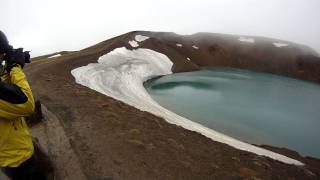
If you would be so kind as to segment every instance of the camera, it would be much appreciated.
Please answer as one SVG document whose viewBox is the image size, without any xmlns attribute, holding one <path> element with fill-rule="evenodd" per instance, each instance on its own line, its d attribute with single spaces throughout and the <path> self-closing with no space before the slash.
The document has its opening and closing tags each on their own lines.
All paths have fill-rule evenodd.
<svg viewBox="0 0 320 180">
<path fill-rule="evenodd" d="M 19 49 L 14 49 L 9 53 L 4 56 L 3 60 L 0 60 L 0 75 L 3 75 L 7 69 L 7 72 L 9 72 L 12 67 L 17 64 L 18 64 L 23 68 L 25 63 L 30 63 L 30 51 L 23 51 L 23 48 L 17 48 Z"/>
</svg>

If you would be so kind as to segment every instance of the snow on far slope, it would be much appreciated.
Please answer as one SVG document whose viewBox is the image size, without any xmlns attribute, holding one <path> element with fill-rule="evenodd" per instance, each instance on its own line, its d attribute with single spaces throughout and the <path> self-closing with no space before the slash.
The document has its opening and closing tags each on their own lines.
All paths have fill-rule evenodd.
<svg viewBox="0 0 320 180">
<path fill-rule="evenodd" d="M 133 40 L 128 42 L 132 47 L 138 47 L 139 45 L 137 41 Z"/>
<path fill-rule="evenodd" d="M 255 39 L 253 38 L 240 37 L 238 40 L 242 42 L 253 43 L 255 42 Z"/>
<path fill-rule="evenodd" d="M 135 39 L 137 42 L 142 42 L 148 39 L 149 39 L 149 37 L 141 35 L 137 35 L 136 34 Z"/>
<path fill-rule="evenodd" d="M 61 56 L 61 54 L 56 54 L 54 55 L 47 58 L 53 58 Z"/>
<path fill-rule="evenodd" d="M 279 48 L 288 46 L 288 44 L 279 42 L 276 42 L 272 44 L 276 47 L 280 47 Z"/>
<path fill-rule="evenodd" d="M 195 45 L 191 46 L 195 49 L 199 49 L 200 48 Z"/>
<path fill-rule="evenodd" d="M 178 44 L 177 42 L 176 46 L 178 47 L 182 47 L 182 44 Z"/>
<path fill-rule="evenodd" d="M 147 111 L 163 118 L 170 123 L 175 124 L 189 130 L 198 132 L 213 140 L 227 144 L 236 148 L 272 158 L 289 164 L 303 165 L 301 162 L 273 152 L 240 141 L 215 131 L 190 120 L 176 114 L 166 109 L 153 100 L 147 92 L 143 85 L 143 82 L 154 77 L 161 75 L 166 75 L 172 73 L 171 69 L 173 64 L 169 58 L 165 55 L 149 49 L 140 48 L 135 50 L 129 50 L 124 47 L 118 48 L 99 58 L 98 63 L 91 63 L 86 66 L 80 67 L 70 71 L 75 78 L 77 83 L 124 102 L 137 108 L 143 111 Z"/>
</svg>

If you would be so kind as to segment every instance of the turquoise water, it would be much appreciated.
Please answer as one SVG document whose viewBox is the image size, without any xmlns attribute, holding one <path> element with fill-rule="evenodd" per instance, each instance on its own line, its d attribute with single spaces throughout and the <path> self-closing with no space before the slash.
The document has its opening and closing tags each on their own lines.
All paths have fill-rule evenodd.
<svg viewBox="0 0 320 180">
<path fill-rule="evenodd" d="M 227 68 L 210 68 L 210 69 L 193 72 L 173 74 L 149 81 L 144 84 L 147 90 L 154 100 L 164 107 L 182 116 L 218 131 L 246 142 L 256 144 L 266 144 L 281 147 L 285 147 L 297 151 L 301 154 L 320 158 L 320 85 L 298 80 L 270 74 L 251 71 Z"/>
</svg>

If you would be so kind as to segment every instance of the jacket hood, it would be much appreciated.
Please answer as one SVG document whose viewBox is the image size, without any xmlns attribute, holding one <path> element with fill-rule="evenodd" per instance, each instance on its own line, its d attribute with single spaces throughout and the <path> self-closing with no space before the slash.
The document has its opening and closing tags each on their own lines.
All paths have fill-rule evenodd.
<svg viewBox="0 0 320 180">
<path fill-rule="evenodd" d="M 5 34 L 0 30 L 0 53 L 7 53 L 11 51 L 12 50 L 12 46 L 10 46 L 10 45 Z"/>
</svg>

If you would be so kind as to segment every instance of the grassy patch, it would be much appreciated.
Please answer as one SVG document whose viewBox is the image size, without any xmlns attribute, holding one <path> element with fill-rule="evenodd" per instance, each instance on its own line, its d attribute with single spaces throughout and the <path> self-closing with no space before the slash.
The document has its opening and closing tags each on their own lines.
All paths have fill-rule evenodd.
<svg viewBox="0 0 320 180">
<path fill-rule="evenodd" d="M 120 119 L 120 115 L 112 111 L 108 111 L 107 116 L 108 117 L 119 120 Z"/>
<path fill-rule="evenodd" d="M 128 140 L 127 141 L 127 142 L 137 147 L 141 148 L 145 148 L 145 144 L 140 140 L 134 139 L 130 139 Z"/>
<path fill-rule="evenodd" d="M 137 135 L 141 134 L 141 131 L 138 129 L 131 129 L 130 131 L 129 129 L 129 134 L 132 135 Z"/>
</svg>

